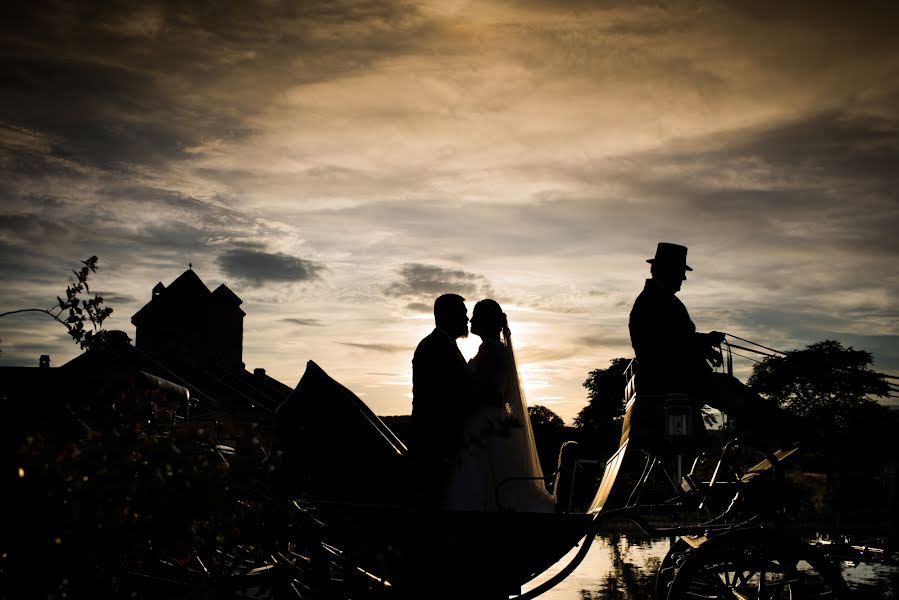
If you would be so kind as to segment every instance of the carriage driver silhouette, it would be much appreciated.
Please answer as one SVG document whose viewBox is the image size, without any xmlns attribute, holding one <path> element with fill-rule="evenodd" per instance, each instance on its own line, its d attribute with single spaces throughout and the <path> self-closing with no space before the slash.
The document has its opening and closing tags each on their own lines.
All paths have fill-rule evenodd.
<svg viewBox="0 0 899 600">
<path fill-rule="evenodd" d="M 629 319 L 630 337 L 637 361 L 637 388 L 641 393 L 661 395 L 675 393 L 686 394 L 695 405 L 706 404 L 724 412 L 734 419 L 743 434 L 764 445 L 790 441 L 796 434 L 784 428 L 788 421 L 784 412 L 759 396 L 730 374 L 714 372 L 709 362 L 720 367 L 722 358 L 718 349 L 726 335 L 717 331 L 698 333 L 685 305 L 676 297 L 691 268 L 686 263 L 687 247 L 673 243 L 659 242 L 655 257 L 647 260 L 651 265 L 651 277 L 635 301 Z"/>
</svg>

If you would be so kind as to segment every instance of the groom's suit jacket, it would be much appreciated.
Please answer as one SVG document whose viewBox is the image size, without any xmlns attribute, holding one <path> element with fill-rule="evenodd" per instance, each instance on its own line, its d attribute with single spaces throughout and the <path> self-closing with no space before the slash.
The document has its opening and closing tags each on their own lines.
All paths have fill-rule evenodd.
<svg viewBox="0 0 899 600">
<path fill-rule="evenodd" d="M 472 396 L 465 360 L 454 340 L 440 329 L 436 329 L 425 337 L 416 348 L 413 359 L 413 403 L 412 412 L 413 434 L 412 447 L 418 469 L 419 486 L 425 486 L 425 495 L 432 495 L 439 499 L 450 465 L 459 450 L 462 424 L 468 414 Z"/>
</svg>

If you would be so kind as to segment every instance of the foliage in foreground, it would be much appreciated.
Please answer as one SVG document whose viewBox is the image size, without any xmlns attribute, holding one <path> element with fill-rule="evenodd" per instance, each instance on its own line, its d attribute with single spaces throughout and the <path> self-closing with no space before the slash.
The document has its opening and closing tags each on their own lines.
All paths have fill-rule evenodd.
<svg viewBox="0 0 899 600">
<path fill-rule="evenodd" d="M 239 543 L 248 533 L 237 495 L 254 477 L 253 468 L 217 453 L 208 429 L 194 428 L 170 429 L 171 420 L 161 419 L 151 398 L 136 398 L 127 392 L 92 398 L 104 411 L 92 410 L 91 430 L 82 436 L 64 435 L 70 415 L 44 411 L 44 424 L 30 428 L 16 442 L 11 469 L 5 469 L 2 480 L 4 525 L 0 589 L 27 590 L 31 594 L 47 598 L 117 596 L 125 592 L 128 571 L 165 559 L 187 571 L 198 556 L 225 543 Z"/>
</svg>

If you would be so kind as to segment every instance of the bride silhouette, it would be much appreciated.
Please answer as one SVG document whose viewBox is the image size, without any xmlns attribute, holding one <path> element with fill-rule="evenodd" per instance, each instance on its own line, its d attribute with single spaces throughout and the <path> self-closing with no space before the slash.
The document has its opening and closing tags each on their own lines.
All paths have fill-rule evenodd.
<svg viewBox="0 0 899 600">
<path fill-rule="evenodd" d="M 463 424 L 460 452 L 451 472 L 445 507 L 450 510 L 537 512 L 555 511 L 553 499 L 545 488 L 530 421 L 515 359 L 506 315 L 496 301 L 484 298 L 475 305 L 471 320 L 471 332 L 483 339 L 476 356 L 469 361 L 468 368 L 478 406 Z"/>
</svg>

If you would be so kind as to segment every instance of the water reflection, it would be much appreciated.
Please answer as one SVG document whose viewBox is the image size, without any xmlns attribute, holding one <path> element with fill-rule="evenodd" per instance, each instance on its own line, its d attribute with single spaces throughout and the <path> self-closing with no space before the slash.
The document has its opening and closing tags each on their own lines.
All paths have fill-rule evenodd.
<svg viewBox="0 0 899 600">
<path fill-rule="evenodd" d="M 899 565 L 892 565 L 880 563 L 861 563 L 857 564 L 843 563 L 842 568 L 844 577 L 849 584 L 856 592 L 858 598 L 873 598 L 890 599 L 899 598 L 897 594 L 899 590 Z"/>
<path fill-rule="evenodd" d="M 656 572 L 671 544 L 666 540 L 651 540 L 647 538 L 619 533 L 611 533 L 598 536 L 584 560 L 575 572 L 554 588 L 540 597 L 549 600 L 629 600 L 639 598 L 653 598 Z M 578 549 L 574 549 L 552 568 L 522 590 L 526 591 L 544 581 L 570 562 Z"/>
<path fill-rule="evenodd" d="M 897 594 L 899 587 L 899 565 L 895 561 L 895 553 L 892 562 L 862 561 L 845 561 L 840 563 L 842 573 L 844 578 L 859 598 L 875 598 L 890 599 L 899 598 Z M 877 538 L 878 532 L 862 528 L 851 533 L 829 532 L 818 532 L 807 537 L 812 541 L 821 544 L 831 544 L 852 543 L 856 549 L 868 546 L 875 548 L 884 549 L 887 540 Z"/>
<path fill-rule="evenodd" d="M 670 544 L 668 540 L 654 540 L 630 534 L 612 533 L 598 536 L 583 562 L 574 573 L 540 598 L 547 600 L 630 600 L 654 598 L 655 576 L 660 563 L 668 551 Z M 899 599 L 899 566 L 880 563 L 865 563 L 857 564 L 843 563 L 841 567 L 846 581 L 859 598 Z M 576 547 L 548 571 L 522 589 L 526 591 L 545 581 L 568 564 L 577 552 Z"/>
</svg>

